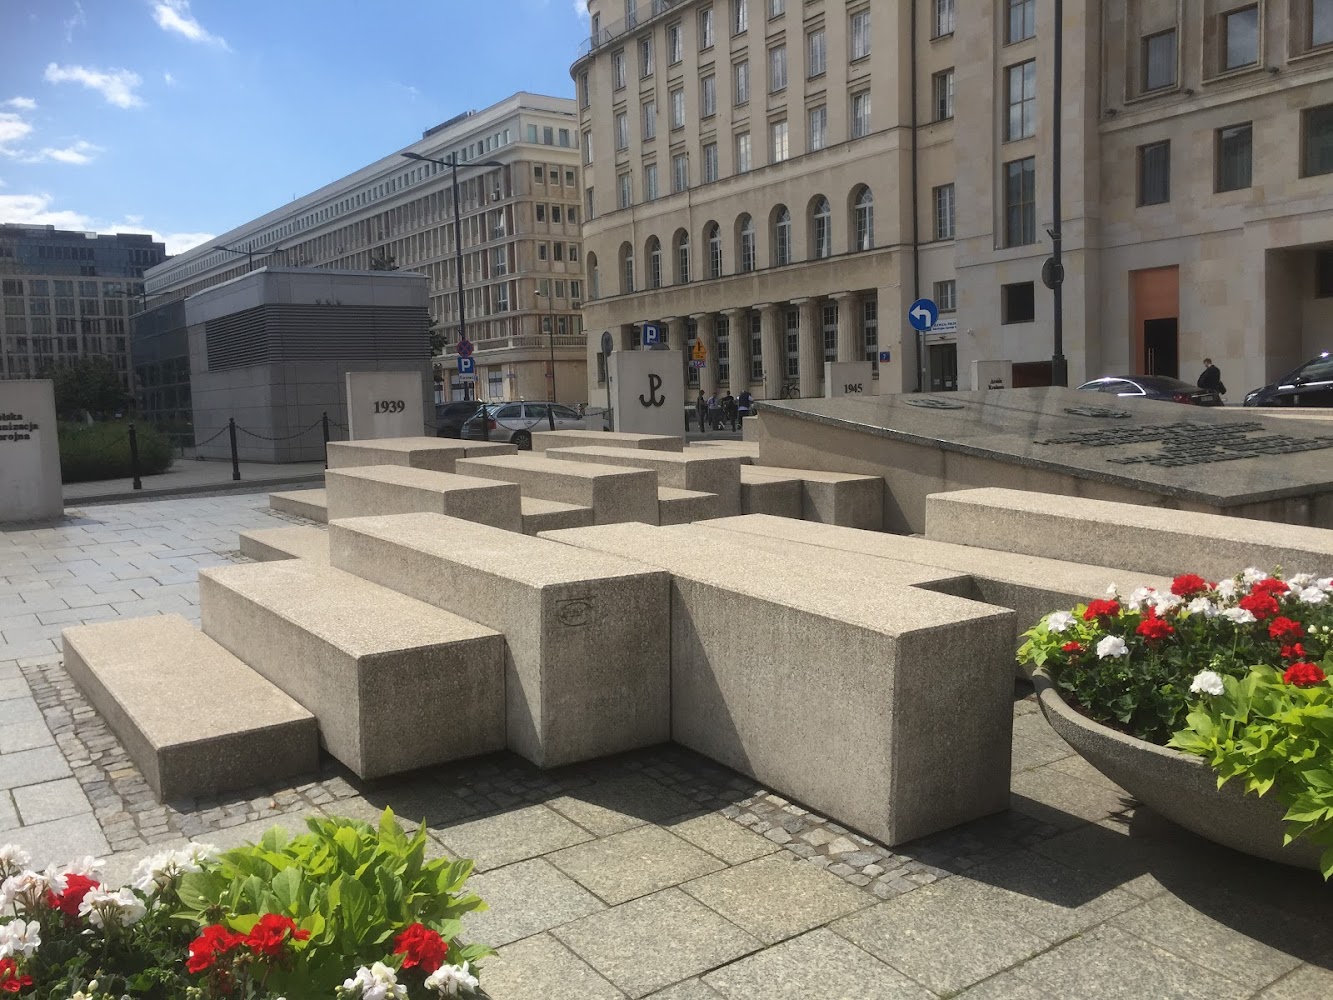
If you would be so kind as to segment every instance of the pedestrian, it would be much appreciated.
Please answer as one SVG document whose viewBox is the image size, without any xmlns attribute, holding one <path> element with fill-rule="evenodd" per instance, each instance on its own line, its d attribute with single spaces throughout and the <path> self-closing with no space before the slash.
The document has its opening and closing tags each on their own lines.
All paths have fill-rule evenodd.
<svg viewBox="0 0 1333 1000">
<path fill-rule="evenodd" d="M 706 432 L 707 407 L 707 403 L 702 389 L 700 389 L 695 403 L 699 429 L 701 433 Z"/>
<path fill-rule="evenodd" d="M 718 398 L 716 391 L 707 398 L 707 413 L 709 425 L 715 430 L 721 430 L 721 412 Z"/>
<path fill-rule="evenodd" d="M 1216 391 L 1220 396 L 1226 394 L 1227 390 L 1222 380 L 1220 369 L 1213 362 L 1211 358 L 1204 358 L 1203 362 L 1205 367 L 1197 381 L 1197 387 Z"/>
<path fill-rule="evenodd" d="M 737 424 L 737 401 L 729 389 L 722 401 L 723 419 L 730 423 L 731 429 L 734 432 L 738 429 Z"/>
<path fill-rule="evenodd" d="M 749 416 L 754 412 L 753 398 L 748 389 L 744 389 L 738 398 L 738 411 L 741 418 Z"/>
</svg>

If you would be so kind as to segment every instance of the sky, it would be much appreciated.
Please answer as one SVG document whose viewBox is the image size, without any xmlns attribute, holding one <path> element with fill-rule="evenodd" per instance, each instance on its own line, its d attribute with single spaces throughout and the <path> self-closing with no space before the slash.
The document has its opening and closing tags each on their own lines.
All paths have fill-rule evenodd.
<svg viewBox="0 0 1333 1000">
<path fill-rule="evenodd" d="M 484 109 L 520 90 L 574 97 L 569 68 L 588 29 L 584 0 L 0 0 L 0 222 L 42 224 L 85 231 L 154 233 L 173 254 L 188 249 L 416 141 L 424 130 L 464 111 Z"/>
</svg>

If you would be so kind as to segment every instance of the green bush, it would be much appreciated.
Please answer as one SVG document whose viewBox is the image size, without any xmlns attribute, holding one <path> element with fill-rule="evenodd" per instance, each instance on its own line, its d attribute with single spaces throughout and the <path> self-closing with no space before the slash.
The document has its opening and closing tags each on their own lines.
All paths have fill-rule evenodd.
<svg viewBox="0 0 1333 1000">
<path fill-rule="evenodd" d="M 126 478 L 132 475 L 127 422 L 106 422 L 93 424 L 61 423 L 58 433 L 62 480 L 67 483 Z M 168 437 L 149 425 L 136 423 L 140 475 L 151 475 L 165 472 L 173 462 L 173 446 Z"/>
</svg>

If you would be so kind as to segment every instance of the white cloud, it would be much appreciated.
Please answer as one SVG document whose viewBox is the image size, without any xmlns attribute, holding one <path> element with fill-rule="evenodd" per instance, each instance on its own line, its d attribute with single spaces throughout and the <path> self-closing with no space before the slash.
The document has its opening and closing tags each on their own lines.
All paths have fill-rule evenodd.
<svg viewBox="0 0 1333 1000">
<path fill-rule="evenodd" d="M 13 144 L 24 140 L 33 130 L 32 125 L 26 121 L 18 114 L 6 112 L 0 112 L 0 154 L 14 156 L 17 152 L 10 148 Z"/>
<path fill-rule="evenodd" d="M 172 73 L 168 72 L 164 72 L 163 77 L 165 83 L 169 86 L 175 86 L 176 81 Z"/>
<path fill-rule="evenodd" d="M 160 0 L 153 4 L 153 17 L 159 27 L 166 31 L 176 33 L 191 41 L 204 43 L 224 49 L 229 49 L 224 39 L 209 32 L 191 15 L 189 0 Z"/>
<path fill-rule="evenodd" d="M 52 161 L 72 165 L 83 165 L 91 162 L 98 153 L 102 152 L 102 148 L 83 140 L 77 140 L 71 145 L 64 148 L 45 147 L 35 154 L 29 156 L 19 157 L 24 163 L 38 163 Z"/>
<path fill-rule="evenodd" d="M 587 7 L 587 0 L 573 0 L 573 7 L 576 14 L 581 20 L 589 20 L 589 13 Z"/>
<path fill-rule="evenodd" d="M 72 42 L 75 29 L 86 26 L 87 22 L 84 10 L 79 0 L 75 0 L 74 5 L 74 13 L 69 17 L 63 20 L 67 42 Z"/>
<path fill-rule="evenodd" d="M 164 233 L 143 225 L 141 216 L 127 216 L 126 221 L 106 223 L 85 214 L 70 210 L 53 208 L 53 198 L 47 194 L 29 194 L 25 195 L 0 195 L 0 220 L 21 225 L 53 225 L 60 228 L 78 231 L 94 231 L 104 233 L 125 232 L 146 233 L 165 243 L 167 254 L 178 254 L 215 238 L 215 234 L 182 232 Z"/>
<path fill-rule="evenodd" d="M 31 98 L 19 96 L 0 102 L 2 106 L 15 108 L 24 111 L 31 111 L 37 109 L 37 102 Z"/>
<path fill-rule="evenodd" d="M 66 66 L 50 63 L 45 70 L 44 79 L 50 83 L 75 82 L 101 93 L 107 102 L 121 108 L 140 107 L 144 102 L 134 90 L 143 82 L 137 73 L 127 70 L 117 70 L 103 71 L 76 65 Z"/>
</svg>

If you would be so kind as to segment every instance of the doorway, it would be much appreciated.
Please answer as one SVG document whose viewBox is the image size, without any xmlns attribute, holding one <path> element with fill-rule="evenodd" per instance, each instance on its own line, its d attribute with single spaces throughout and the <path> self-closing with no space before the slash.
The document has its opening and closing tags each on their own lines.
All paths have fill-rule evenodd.
<svg viewBox="0 0 1333 1000">
<path fill-rule="evenodd" d="M 1130 335 L 1135 369 L 1133 373 L 1177 377 L 1179 366 L 1179 349 L 1178 340 L 1180 309 L 1179 288 L 1179 267 L 1171 266 L 1130 272 Z M 1102 372 L 1108 376 L 1119 372 Z"/>
<path fill-rule="evenodd" d="M 1145 320 L 1143 326 L 1143 336 L 1145 367 L 1144 374 L 1179 378 L 1178 318 Z"/>
<path fill-rule="evenodd" d="M 957 345 L 953 343 L 930 345 L 928 349 L 928 361 L 930 377 L 930 392 L 947 391 L 956 391 L 958 387 L 958 366 Z"/>
</svg>

